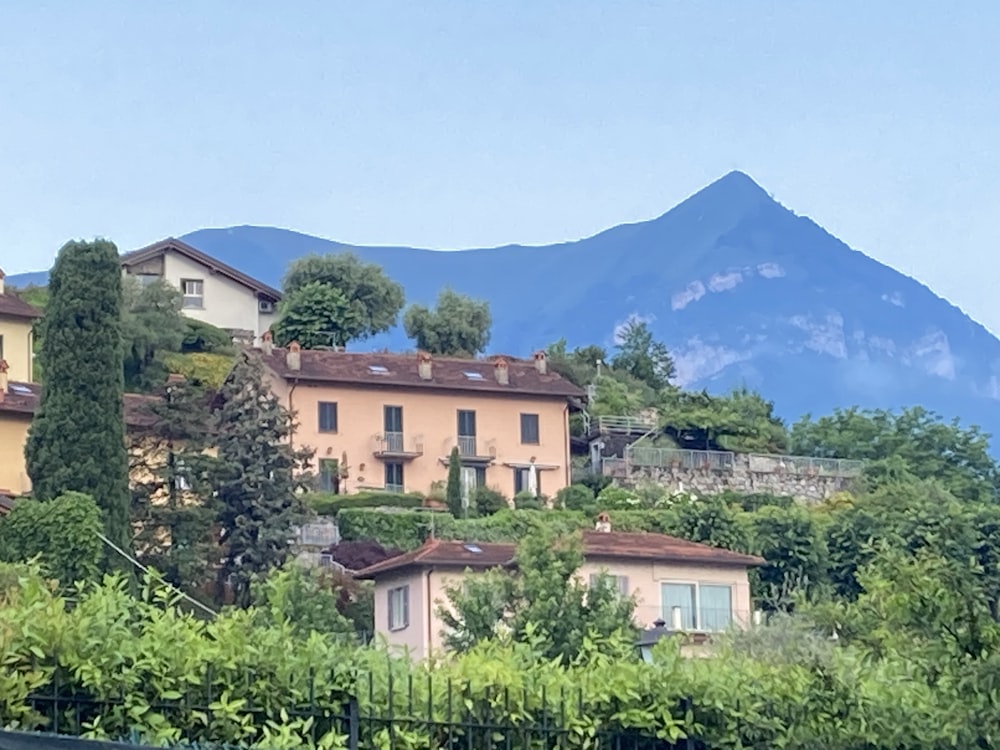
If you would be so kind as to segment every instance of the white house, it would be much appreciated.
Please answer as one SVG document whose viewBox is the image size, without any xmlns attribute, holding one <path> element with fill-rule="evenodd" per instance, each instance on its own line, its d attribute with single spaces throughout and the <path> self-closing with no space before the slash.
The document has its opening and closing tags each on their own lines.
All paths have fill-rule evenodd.
<svg viewBox="0 0 1000 750">
<path fill-rule="evenodd" d="M 183 293 L 183 314 L 229 331 L 235 338 L 251 343 L 270 327 L 275 318 L 275 309 L 282 296 L 280 292 L 179 240 L 170 238 L 121 256 L 123 272 L 138 279 L 140 283 L 147 284 L 159 279 L 167 281 Z"/>
</svg>

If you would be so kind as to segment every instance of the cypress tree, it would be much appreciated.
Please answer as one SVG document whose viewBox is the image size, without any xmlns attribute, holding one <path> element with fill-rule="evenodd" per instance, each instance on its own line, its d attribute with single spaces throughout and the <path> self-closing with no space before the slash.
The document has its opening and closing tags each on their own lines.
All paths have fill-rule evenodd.
<svg viewBox="0 0 1000 750">
<path fill-rule="evenodd" d="M 461 467 L 459 451 L 457 446 L 452 449 L 449 457 L 446 490 L 446 503 L 450 511 L 454 517 L 459 518 L 463 516 L 464 506 L 461 484 Z"/>
<path fill-rule="evenodd" d="M 49 500 L 75 490 L 93 497 L 101 509 L 106 536 L 125 550 L 130 545 L 128 463 L 124 434 L 122 348 L 122 280 L 117 248 L 108 240 L 90 242 L 68 242 L 60 251 L 49 279 L 50 297 L 42 324 L 42 345 L 38 356 L 45 380 L 25 449 L 26 463 L 36 499 Z"/>
<path fill-rule="evenodd" d="M 224 552 L 218 580 L 220 599 L 225 581 L 232 583 L 235 604 L 246 608 L 250 603 L 250 585 L 254 577 L 284 564 L 291 550 L 294 526 L 305 518 L 297 492 L 307 486 L 309 477 L 301 472 L 308 467 L 312 451 L 294 449 L 289 441 L 293 426 L 292 417 L 268 388 L 263 378 L 264 370 L 258 355 L 245 351 L 238 358 L 231 373 L 219 391 L 222 404 L 217 412 L 215 439 L 218 452 L 211 480 L 219 508 L 218 524 Z"/>
</svg>

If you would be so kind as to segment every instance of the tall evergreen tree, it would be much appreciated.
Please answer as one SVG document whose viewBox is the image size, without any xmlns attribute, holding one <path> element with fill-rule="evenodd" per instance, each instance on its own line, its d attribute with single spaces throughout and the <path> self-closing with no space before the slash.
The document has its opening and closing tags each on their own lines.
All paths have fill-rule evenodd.
<svg viewBox="0 0 1000 750">
<path fill-rule="evenodd" d="M 293 428 L 292 415 L 284 409 L 265 383 L 263 366 L 255 353 L 245 352 L 238 357 L 233 369 L 219 393 L 222 403 L 216 414 L 215 437 L 218 453 L 211 472 L 212 482 L 219 507 L 220 542 L 224 548 L 219 577 L 220 592 L 227 578 L 232 584 L 236 605 L 246 607 L 250 602 L 250 585 L 254 576 L 283 564 L 289 555 L 294 526 L 305 518 L 297 491 L 305 486 L 309 478 L 303 471 L 308 467 L 312 451 L 294 449 L 288 440 Z"/>
<path fill-rule="evenodd" d="M 210 427 L 209 396 L 201 386 L 176 376 L 171 376 L 158 398 L 146 400 L 142 414 L 145 427 L 130 432 L 129 440 L 132 476 L 136 477 L 131 486 L 131 518 L 134 531 L 133 548 L 141 562 L 157 569 L 174 585 L 190 591 L 206 581 L 207 571 L 217 557 L 217 543 L 212 533 L 217 511 L 206 476 L 212 461 L 205 454 Z"/>
<path fill-rule="evenodd" d="M 446 488 L 446 503 L 450 511 L 455 518 L 462 517 L 465 505 L 463 500 L 461 482 L 461 464 L 458 446 L 452 448 L 449 458 Z"/>
<path fill-rule="evenodd" d="M 38 356 L 46 378 L 25 450 L 27 468 L 35 497 L 46 501 L 75 490 L 92 496 L 101 508 L 106 536 L 124 549 L 130 545 L 128 467 L 124 430 L 122 352 L 122 282 L 117 248 L 108 240 L 90 242 L 69 242 L 61 249 L 49 279 L 50 298 L 42 325 L 42 347 Z"/>
</svg>

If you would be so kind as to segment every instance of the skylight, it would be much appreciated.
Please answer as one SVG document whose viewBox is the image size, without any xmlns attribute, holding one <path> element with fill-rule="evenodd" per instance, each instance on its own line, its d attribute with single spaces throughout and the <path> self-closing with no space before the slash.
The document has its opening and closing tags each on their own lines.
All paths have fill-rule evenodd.
<svg viewBox="0 0 1000 750">
<path fill-rule="evenodd" d="M 484 376 L 480 372 L 465 371 L 464 372 L 465 377 L 470 380 L 480 381 L 484 380 Z"/>
<path fill-rule="evenodd" d="M 31 395 L 33 393 L 31 389 L 24 386 L 11 384 L 9 387 L 9 390 L 15 393 L 27 395 Z"/>
<path fill-rule="evenodd" d="M 388 370 L 385 366 L 379 365 L 369 365 L 368 368 L 369 372 L 375 374 L 387 374 Z"/>
<path fill-rule="evenodd" d="M 468 551 L 475 554 L 480 554 L 483 552 L 482 548 L 475 544 L 467 543 L 468 544 L 463 544 L 463 548 Z"/>
</svg>

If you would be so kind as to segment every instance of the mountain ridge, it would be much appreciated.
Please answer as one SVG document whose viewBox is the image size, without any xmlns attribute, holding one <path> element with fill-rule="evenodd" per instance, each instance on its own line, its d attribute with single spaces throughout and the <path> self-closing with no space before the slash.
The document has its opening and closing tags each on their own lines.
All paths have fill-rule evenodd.
<svg viewBox="0 0 1000 750">
<path fill-rule="evenodd" d="M 783 206 L 747 174 L 733 170 L 653 219 L 618 225 L 586 237 L 547 245 L 509 245 L 461 250 L 356 245 L 271 227 L 245 226 L 196 230 L 181 239 L 267 283 L 278 286 L 289 261 L 308 253 L 350 251 L 381 266 L 406 289 L 408 302 L 432 303 L 443 286 L 490 301 L 495 323 L 489 350 L 523 354 L 564 337 L 570 346 L 595 343 L 611 347 L 615 329 L 631 317 L 643 318 L 674 353 L 683 385 L 717 391 L 744 384 L 761 389 L 786 417 L 825 412 L 836 406 L 899 407 L 918 403 L 947 416 L 956 415 L 1000 433 L 1000 341 L 981 324 L 924 285 L 842 242 L 813 219 Z M 412 348 L 398 329 L 351 348 Z"/>
</svg>

